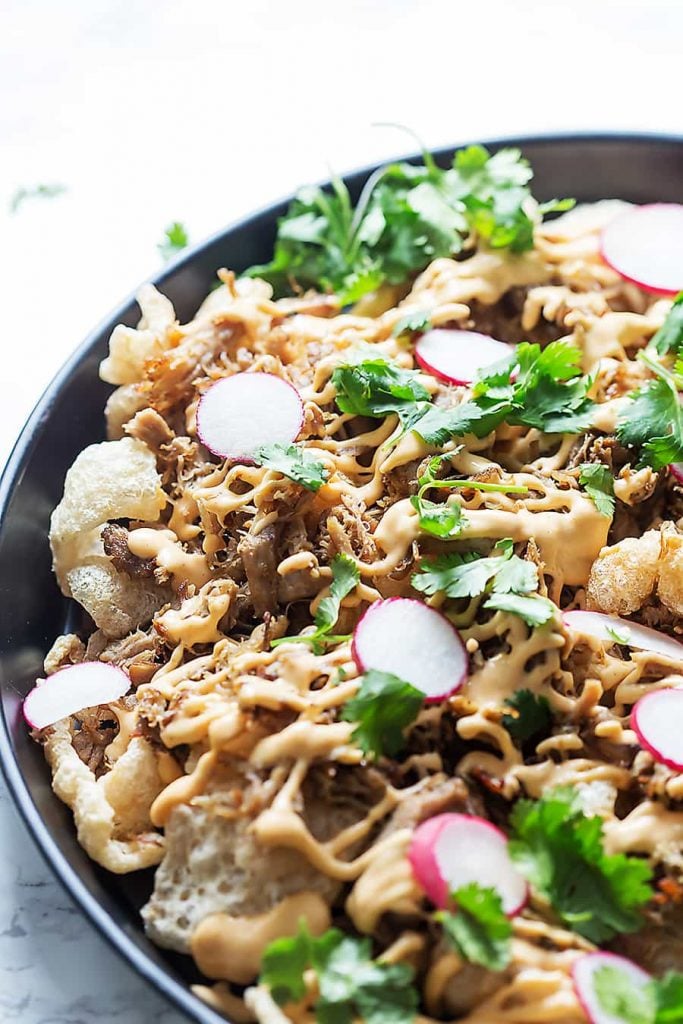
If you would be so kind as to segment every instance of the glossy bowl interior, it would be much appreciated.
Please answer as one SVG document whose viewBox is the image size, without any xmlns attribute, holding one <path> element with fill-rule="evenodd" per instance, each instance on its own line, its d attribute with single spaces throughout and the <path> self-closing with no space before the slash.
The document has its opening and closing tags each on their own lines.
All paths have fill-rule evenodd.
<svg viewBox="0 0 683 1024">
<path fill-rule="evenodd" d="M 41 670 L 42 659 L 56 635 L 83 624 L 76 608 L 59 593 L 53 577 L 47 538 L 49 515 L 60 498 L 66 470 L 82 447 L 104 438 L 103 407 L 111 388 L 99 381 L 97 370 L 113 326 L 120 322 L 134 326 L 138 313 L 132 298 L 115 310 L 77 350 L 42 397 L 20 436 L 0 484 L 0 760 L 11 792 L 34 839 L 61 880 L 92 921 L 137 970 L 197 1022 L 219 1022 L 225 1020 L 192 995 L 187 984 L 197 979 L 188 959 L 160 951 L 145 938 L 137 912 L 150 891 L 151 871 L 121 878 L 97 868 L 77 843 L 69 813 L 51 792 L 48 770 L 39 747 L 31 742 L 21 717 L 20 702 Z M 508 139 L 490 145 L 520 145 L 535 170 L 535 194 L 541 199 L 570 195 L 582 200 L 616 197 L 638 202 L 657 200 L 683 202 L 683 138 L 609 135 Z M 216 268 L 226 266 L 238 271 L 270 257 L 276 221 L 287 205 L 279 203 L 228 228 L 183 255 L 153 280 L 172 299 L 181 320 L 189 319 L 213 283 Z M 371 169 L 351 174 L 346 180 L 356 197 Z M 450 162 L 453 150 L 436 152 L 438 163 Z"/>
</svg>

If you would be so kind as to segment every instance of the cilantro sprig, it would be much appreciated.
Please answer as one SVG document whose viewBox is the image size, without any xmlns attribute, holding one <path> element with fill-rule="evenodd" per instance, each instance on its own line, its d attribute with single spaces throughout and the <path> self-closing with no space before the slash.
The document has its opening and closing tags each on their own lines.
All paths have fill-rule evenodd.
<svg viewBox="0 0 683 1024">
<path fill-rule="evenodd" d="M 390 673 L 370 669 L 364 675 L 358 692 L 345 705 L 342 712 L 342 720 L 358 723 L 351 736 L 365 754 L 376 758 L 386 755 L 393 756 L 401 750 L 405 742 L 404 731 L 414 721 L 423 705 L 424 694 L 409 683 Z"/>
<path fill-rule="evenodd" d="M 615 508 L 614 485 L 614 479 L 608 467 L 600 463 L 585 463 L 579 466 L 579 482 L 593 502 L 599 513 L 609 518 L 613 517 Z"/>
<path fill-rule="evenodd" d="M 518 615 L 532 627 L 546 624 L 555 615 L 555 607 L 551 601 L 533 593 L 538 587 L 538 573 L 535 565 L 514 555 L 513 541 L 507 538 L 496 543 L 491 556 L 485 557 L 476 552 L 456 552 L 423 561 L 411 581 L 415 589 L 430 596 L 440 592 L 451 598 L 477 597 L 485 594 L 484 608 L 507 611 Z"/>
<path fill-rule="evenodd" d="M 315 1019 L 321 1024 L 349 1024 L 360 1019 L 369 1024 L 411 1024 L 418 1005 L 418 994 L 413 984 L 413 969 L 405 964 L 388 964 L 371 958 L 371 939 L 350 936 L 337 929 L 330 929 L 319 937 L 313 937 L 303 922 L 296 936 L 277 939 L 270 944 L 263 955 L 260 982 L 269 987 L 274 1000 L 281 1005 L 300 1000 L 306 993 L 305 970 L 314 969 L 317 978 L 318 994 L 314 1007 Z"/>
<path fill-rule="evenodd" d="M 652 338 L 646 348 L 661 357 L 673 352 L 678 356 L 683 348 L 683 290 L 675 298 L 671 309 L 661 327 Z"/>
<path fill-rule="evenodd" d="M 623 854 L 608 855 L 603 848 L 603 821 L 598 817 L 586 817 L 578 805 L 574 790 L 560 787 L 549 792 L 536 801 L 520 800 L 513 809 L 510 820 L 513 833 L 509 846 L 510 853 L 518 868 L 541 894 L 548 899 L 566 925 L 596 944 L 604 943 L 617 934 L 637 931 L 643 924 L 642 909 L 652 896 L 652 870 L 645 860 Z"/>
<path fill-rule="evenodd" d="M 549 731 L 552 721 L 552 715 L 547 698 L 542 695 L 538 695 L 527 689 L 519 689 L 503 703 L 511 710 L 502 716 L 501 723 L 516 743 L 520 746 L 545 734 Z"/>
<path fill-rule="evenodd" d="M 316 628 L 314 632 L 290 637 L 283 637 L 270 642 L 273 648 L 285 643 L 309 643 L 316 654 L 322 654 L 327 644 L 342 642 L 349 637 L 332 635 L 332 630 L 338 619 L 342 601 L 356 586 L 360 578 L 359 570 L 354 560 L 344 553 L 338 553 L 331 562 L 332 579 L 328 595 L 319 602 L 314 619 Z"/>
<path fill-rule="evenodd" d="M 460 505 L 456 503 L 434 503 L 423 496 L 431 489 L 463 489 L 489 492 L 526 493 L 527 489 L 523 486 L 491 483 L 465 478 L 440 478 L 436 475 L 444 462 L 448 462 L 455 452 L 448 452 L 430 459 L 424 472 L 418 479 L 418 493 L 410 498 L 411 503 L 418 513 L 420 527 L 423 531 L 443 539 L 451 539 L 457 536 L 468 523 Z"/>
<path fill-rule="evenodd" d="M 606 964 L 597 969 L 593 976 L 593 986 L 600 1008 L 613 1019 L 624 1024 L 683 1024 L 683 973 L 670 971 L 661 978 L 653 978 L 643 983 L 637 983 L 633 976 L 611 964 Z"/>
<path fill-rule="evenodd" d="M 16 214 L 25 202 L 38 198 L 55 198 L 67 192 L 68 190 L 66 185 L 59 183 L 43 183 L 33 186 L 24 186 L 17 189 L 11 198 L 9 204 L 9 213 Z"/>
<path fill-rule="evenodd" d="M 380 358 L 339 366 L 332 373 L 332 382 L 337 392 L 336 401 L 341 412 L 381 419 L 391 413 L 397 413 L 402 420 L 413 412 L 416 402 L 429 402 L 430 394 L 420 381 L 418 372 L 400 368 Z"/>
<path fill-rule="evenodd" d="M 246 273 L 269 280 L 279 296 L 297 288 L 315 287 L 338 294 L 342 304 L 352 303 L 384 283 L 399 284 L 426 267 L 434 258 L 458 254 L 473 230 L 490 248 L 507 248 L 516 253 L 532 248 L 534 224 L 548 211 L 568 208 L 567 200 L 535 207 L 528 187 L 533 171 L 518 149 L 505 148 L 492 156 L 483 146 L 472 146 L 458 152 L 450 169 L 439 168 L 429 153 L 424 153 L 422 163 L 393 162 L 370 177 L 355 208 L 344 182 L 334 177 L 330 188 L 308 187 L 301 190 L 278 224 L 274 256 L 268 264 L 250 268 Z"/>
<path fill-rule="evenodd" d="M 189 238 L 188 233 L 184 225 L 178 221 L 174 221 L 164 230 L 164 237 L 157 247 L 164 261 L 168 261 L 189 245 Z"/>
<path fill-rule="evenodd" d="M 281 473 L 310 491 L 317 492 L 323 485 L 327 478 L 327 472 L 324 464 L 313 455 L 300 445 L 274 443 L 260 447 L 253 458 L 261 465 Z"/>
<path fill-rule="evenodd" d="M 656 471 L 683 459 L 683 412 L 678 391 L 683 387 L 683 364 L 679 359 L 673 372 L 656 359 L 653 354 L 643 351 L 638 357 L 656 377 L 644 384 L 631 395 L 631 401 L 622 413 L 617 424 L 617 436 L 623 444 L 639 449 L 640 455 L 639 466 L 649 465 Z"/>
<path fill-rule="evenodd" d="M 452 911 L 440 911 L 434 916 L 442 925 L 447 939 L 460 956 L 472 963 L 478 964 L 492 971 L 503 971 L 510 961 L 512 926 L 504 912 L 499 894 L 493 888 L 485 888 L 476 883 L 471 883 L 455 891 L 451 896 L 456 908 Z"/>
</svg>

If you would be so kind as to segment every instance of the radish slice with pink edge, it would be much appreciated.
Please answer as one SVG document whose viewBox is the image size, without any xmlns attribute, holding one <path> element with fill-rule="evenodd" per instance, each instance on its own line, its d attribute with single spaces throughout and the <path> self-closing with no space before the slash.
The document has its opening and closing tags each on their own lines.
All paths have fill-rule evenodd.
<svg viewBox="0 0 683 1024">
<path fill-rule="evenodd" d="M 42 729 L 68 716 L 79 712 L 86 708 L 102 705 L 119 699 L 127 693 L 131 685 L 130 677 L 121 669 L 101 662 L 84 662 L 57 671 L 29 692 L 23 703 L 23 714 L 28 724 L 33 728 Z"/>
<path fill-rule="evenodd" d="M 272 374 L 257 372 L 244 372 L 219 380 L 208 388 L 201 397 L 197 410 L 197 432 L 202 443 L 216 456 L 233 460 L 251 460 L 261 446 L 274 443 L 290 444 L 297 438 L 303 424 L 304 414 L 303 403 L 296 389 L 282 378 Z"/>
<path fill-rule="evenodd" d="M 393 674 L 411 684 L 423 693 L 427 702 L 440 701 L 459 690 L 468 676 L 468 657 L 463 641 L 455 628 L 441 613 L 414 599 L 404 598 L 390 598 L 373 603 L 357 623 L 353 639 L 353 656 L 361 671 L 372 669 Z"/>
<path fill-rule="evenodd" d="M 563 613 L 563 620 L 566 626 L 574 631 L 608 643 L 623 642 L 625 646 L 658 654 L 677 660 L 683 661 L 683 644 L 663 633 L 617 616 L 592 611 L 572 610 Z"/>
<path fill-rule="evenodd" d="M 638 700 L 632 709 L 630 723 L 638 738 L 640 745 L 651 753 L 655 760 L 679 772 L 683 772 L 683 689 L 675 688 L 668 688 L 650 692 Z"/>
<path fill-rule="evenodd" d="M 509 916 L 514 916 L 524 907 L 528 898 L 528 884 L 515 867 L 509 855 L 507 836 L 484 818 L 455 813 L 445 813 L 429 819 L 417 827 L 412 837 L 408 855 L 415 877 L 433 903 L 442 908 L 449 905 L 452 894 L 462 887 L 475 882 L 485 888 L 492 888 L 499 894 L 504 912 Z"/>
<path fill-rule="evenodd" d="M 656 203 L 632 208 L 614 219 L 604 228 L 601 238 L 601 251 L 604 261 L 623 277 L 648 291 L 663 294 L 674 294 L 683 289 L 683 204 Z"/>
<path fill-rule="evenodd" d="M 675 463 L 669 465 L 669 469 L 672 475 L 678 483 L 683 484 L 683 463 Z"/>
<path fill-rule="evenodd" d="M 582 1008 L 591 1024 L 623 1024 L 624 1016 L 616 1016 L 603 1008 L 596 987 L 595 976 L 599 970 L 606 968 L 620 972 L 631 985 L 643 990 L 651 981 L 650 975 L 630 960 L 612 953 L 601 951 L 597 951 L 580 956 L 572 966 L 572 979 L 575 991 Z"/>
<path fill-rule="evenodd" d="M 472 331 L 443 328 L 435 328 L 424 333 L 417 342 L 415 349 L 416 360 L 424 370 L 454 384 L 467 385 L 473 382 L 479 371 L 511 355 L 513 350 L 510 346 L 487 335 Z"/>
</svg>

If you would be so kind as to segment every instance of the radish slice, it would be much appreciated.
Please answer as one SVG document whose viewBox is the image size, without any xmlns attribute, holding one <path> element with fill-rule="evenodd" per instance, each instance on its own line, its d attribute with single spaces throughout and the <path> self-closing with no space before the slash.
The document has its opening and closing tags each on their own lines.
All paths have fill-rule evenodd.
<svg viewBox="0 0 683 1024">
<path fill-rule="evenodd" d="M 59 670 L 32 689 L 23 702 L 23 714 L 28 724 L 33 728 L 42 729 L 68 716 L 81 711 L 85 708 L 106 704 L 119 699 L 127 693 L 131 685 L 130 677 L 120 668 L 102 662 L 85 662 Z"/>
<path fill-rule="evenodd" d="M 440 613 L 417 600 L 405 598 L 391 598 L 373 603 L 356 626 L 353 639 L 353 656 L 361 671 L 372 669 L 394 674 L 423 692 L 428 703 L 442 700 L 461 688 L 468 675 L 468 656 L 460 635 L 450 622 Z"/>
<path fill-rule="evenodd" d="M 449 382 L 460 385 L 470 385 L 479 371 L 511 355 L 512 347 L 478 332 L 443 328 L 429 330 L 421 336 L 415 347 L 415 357 L 420 366 L 428 372 Z"/>
<path fill-rule="evenodd" d="M 524 907 L 528 897 L 528 884 L 516 869 L 509 855 L 507 837 L 486 819 L 457 813 L 445 813 L 429 819 L 418 827 L 414 832 L 408 854 L 416 878 L 432 902 L 442 908 L 449 905 L 452 893 L 469 884 L 476 883 L 485 888 L 493 888 L 500 896 L 503 909 L 508 916 L 514 916 Z"/>
<path fill-rule="evenodd" d="M 621 972 L 631 984 L 639 988 L 645 988 L 651 981 L 650 976 L 633 962 L 615 954 L 601 951 L 596 951 L 582 956 L 575 961 L 572 967 L 572 978 L 577 997 L 591 1024 L 623 1024 L 624 1018 L 605 1011 L 602 1007 L 595 988 L 595 974 L 601 969 L 606 967 Z"/>
<path fill-rule="evenodd" d="M 601 252 L 605 261 L 623 277 L 649 292 L 674 294 L 683 289 L 683 205 L 660 203 L 632 208 L 609 223 L 603 231 L 601 241 Z"/>
<path fill-rule="evenodd" d="M 678 483 L 683 483 L 683 463 L 675 463 L 669 465 L 669 469 L 672 475 Z"/>
<path fill-rule="evenodd" d="M 608 643 L 621 642 L 614 638 L 623 636 L 625 646 L 660 654 L 683 662 L 683 644 L 661 632 L 616 616 L 590 611 L 574 610 L 563 613 L 563 619 L 566 626 L 575 631 Z M 610 629 L 614 635 L 609 634 Z"/>
<path fill-rule="evenodd" d="M 631 712 L 631 726 L 635 732 L 642 747 L 650 752 L 656 760 L 679 772 L 683 771 L 683 689 L 669 688 L 650 692 L 637 701 Z"/>
<path fill-rule="evenodd" d="M 296 389 L 283 379 L 272 374 L 257 372 L 245 372 L 221 379 L 211 386 L 202 396 L 197 409 L 197 432 L 203 444 L 216 455 L 231 460 L 251 460 L 261 446 L 273 443 L 289 444 L 295 440 L 302 427 L 304 415 L 303 403 Z"/>
</svg>

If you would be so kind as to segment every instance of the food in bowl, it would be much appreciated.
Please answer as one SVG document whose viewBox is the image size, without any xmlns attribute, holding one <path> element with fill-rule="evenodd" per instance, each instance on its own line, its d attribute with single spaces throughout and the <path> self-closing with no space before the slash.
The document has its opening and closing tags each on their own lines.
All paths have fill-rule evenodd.
<svg viewBox="0 0 683 1024">
<path fill-rule="evenodd" d="M 683 586 L 681 373 L 683 308 L 677 207 L 669 203 L 656 238 L 627 226 L 649 210 L 610 200 L 571 209 L 567 201 L 539 206 L 529 192 L 530 169 L 517 150 L 459 152 L 451 169 L 398 163 L 373 175 L 354 209 L 343 185 L 302 192 L 280 224 L 273 261 L 238 278 L 225 269 L 191 322 L 180 326 L 171 303 L 151 285 L 140 290 L 141 324 L 116 327 L 100 374 L 115 388 L 106 406 L 108 441 L 85 448 L 70 470 L 49 533 L 61 590 L 85 608 L 92 628 L 57 638 L 23 711 L 52 768 L 54 792 L 71 808 L 80 843 L 99 865 L 120 874 L 156 867 L 154 890 L 142 913 L 148 935 L 162 947 L 191 956 L 206 980 L 196 992 L 234 1020 L 407 1022 L 416 1017 L 502 1024 L 599 1022 L 677 1020 L 681 1016 L 683 813 L 681 715 Z"/>
</svg>

